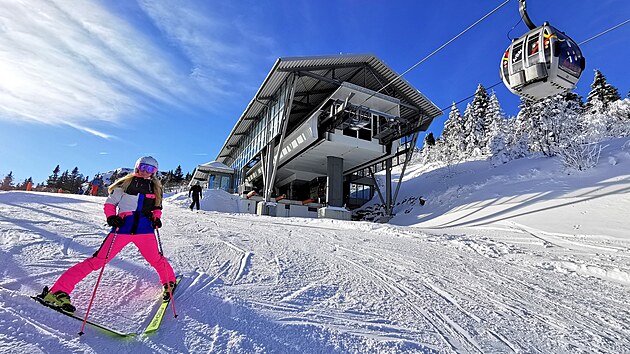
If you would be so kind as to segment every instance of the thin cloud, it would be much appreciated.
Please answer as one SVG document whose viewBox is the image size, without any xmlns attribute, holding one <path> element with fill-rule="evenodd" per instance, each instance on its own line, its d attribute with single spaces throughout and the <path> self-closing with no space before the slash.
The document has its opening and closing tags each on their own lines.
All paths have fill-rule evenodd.
<svg viewBox="0 0 630 354">
<path fill-rule="evenodd" d="M 99 137 L 107 140 L 116 139 L 118 138 L 114 136 L 107 134 L 106 133 L 77 124 L 68 122 L 66 124 L 73 127 L 74 128 Z"/>
<path fill-rule="evenodd" d="M 94 135 L 109 139 L 110 135 L 86 127 L 91 121 L 118 123 L 122 117 L 147 108 L 155 102 L 173 105 L 183 105 L 179 97 L 189 97 L 190 88 L 184 86 L 190 82 L 187 72 L 178 73 L 169 62 L 162 59 L 162 51 L 129 25 L 94 2 L 35 1 L 23 2 L 12 1 L 0 3 L 0 55 L 0 119 L 14 120 L 56 125 L 69 125 Z"/>
<path fill-rule="evenodd" d="M 249 89 L 247 81 L 251 79 L 251 73 L 266 59 L 275 42 L 269 37 L 253 33 L 246 28 L 255 28 L 248 19 L 243 18 L 242 13 L 237 13 L 229 2 L 185 2 L 169 0 L 157 1 L 142 0 L 138 2 L 141 7 L 168 39 L 185 54 L 192 64 L 189 76 L 194 79 L 207 91 L 220 95 L 228 95 L 245 87 Z M 234 88 L 236 84 L 244 86 Z"/>
</svg>

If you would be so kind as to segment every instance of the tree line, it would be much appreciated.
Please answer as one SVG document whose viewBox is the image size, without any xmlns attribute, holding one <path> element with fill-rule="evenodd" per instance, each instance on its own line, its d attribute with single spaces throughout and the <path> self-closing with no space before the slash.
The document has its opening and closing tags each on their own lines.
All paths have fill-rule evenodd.
<svg viewBox="0 0 630 354">
<path fill-rule="evenodd" d="M 29 182 L 33 191 L 61 192 L 77 194 L 87 193 L 89 184 L 91 183 L 89 176 L 85 176 L 79 172 L 78 167 L 74 167 L 69 173 L 68 169 L 61 173 L 60 165 L 56 165 L 51 174 L 46 181 L 33 185 L 32 176 L 21 182 L 16 183 L 12 171 L 1 179 L 0 190 L 6 191 L 11 190 L 26 190 Z M 185 176 L 179 164 L 176 169 L 163 172 L 158 172 L 158 176 L 166 190 L 175 188 L 187 185 L 192 178 L 192 174 L 188 172 Z M 107 195 L 106 187 L 118 179 L 130 173 L 123 169 L 117 169 L 111 173 L 110 177 L 103 180 L 103 184 L 99 190 L 99 195 Z M 99 172 L 95 177 L 103 176 Z"/>
<path fill-rule="evenodd" d="M 597 163 L 602 147 L 601 142 L 610 138 L 630 136 L 630 98 L 621 99 L 618 89 L 608 83 L 605 77 L 599 70 L 595 70 L 594 80 L 585 103 L 579 95 L 572 92 L 555 95 L 535 102 L 521 98 L 519 113 L 514 117 L 507 117 L 501 108 L 499 101 L 494 93 L 489 94 L 482 85 L 478 85 L 472 101 L 467 106 L 463 115 L 453 103 L 440 138 L 434 139 L 432 134 L 428 134 L 419 156 L 420 162 L 450 165 L 470 159 L 490 159 L 497 163 L 504 163 L 512 160 L 537 154 L 548 156 L 558 156 L 566 166 L 579 170 L 591 168 Z"/>
</svg>

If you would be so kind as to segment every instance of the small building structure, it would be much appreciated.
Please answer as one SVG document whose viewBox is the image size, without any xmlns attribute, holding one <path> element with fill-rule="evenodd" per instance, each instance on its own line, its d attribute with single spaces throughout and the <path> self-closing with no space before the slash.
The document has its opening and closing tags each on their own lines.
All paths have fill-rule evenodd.
<svg viewBox="0 0 630 354">
<path fill-rule="evenodd" d="M 359 207 L 378 193 L 389 215 L 396 198 L 400 183 L 393 194 L 390 172 L 394 166 L 403 164 L 401 180 L 406 166 L 416 145 L 419 132 L 426 130 L 434 118 L 442 114 L 440 109 L 373 54 L 279 58 L 228 136 L 215 161 L 233 170 L 231 189 L 242 195 L 254 190 L 265 204 L 256 208 L 262 215 L 271 211 L 278 214 L 293 210 L 320 217 L 349 218 L 348 209 Z M 209 181 L 209 168 L 199 165 L 192 180 Z M 384 191 L 377 184 L 373 174 L 385 170 L 386 180 Z M 306 206 L 305 210 L 287 201 L 297 201 Z"/>
<path fill-rule="evenodd" d="M 197 166 L 194 171 L 189 186 L 199 183 L 202 188 L 211 189 L 220 189 L 230 193 L 234 193 L 234 169 L 218 161 L 212 161 Z"/>
</svg>

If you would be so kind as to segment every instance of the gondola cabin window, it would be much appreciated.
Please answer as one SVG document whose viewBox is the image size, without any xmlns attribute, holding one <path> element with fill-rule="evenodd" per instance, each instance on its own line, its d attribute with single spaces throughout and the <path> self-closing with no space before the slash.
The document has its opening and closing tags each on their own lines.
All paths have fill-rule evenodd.
<svg viewBox="0 0 630 354">
<path fill-rule="evenodd" d="M 577 77 L 581 75 L 582 71 L 581 62 L 581 53 L 577 46 L 570 38 L 566 37 L 561 34 L 558 34 L 558 46 L 557 46 L 559 50 L 558 57 L 559 68 Z"/>
<path fill-rule="evenodd" d="M 527 46 L 527 52 L 529 65 L 535 64 L 540 62 L 540 42 L 539 33 L 535 33 L 530 35 L 528 39 Z"/>
</svg>

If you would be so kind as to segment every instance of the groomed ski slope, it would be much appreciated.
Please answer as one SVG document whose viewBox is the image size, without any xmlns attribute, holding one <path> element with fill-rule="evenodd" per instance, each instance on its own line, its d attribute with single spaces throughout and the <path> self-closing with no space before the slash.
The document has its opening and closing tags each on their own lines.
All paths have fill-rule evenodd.
<svg viewBox="0 0 630 354">
<path fill-rule="evenodd" d="M 619 139 L 605 149 L 597 169 L 569 174 L 553 159 L 519 160 L 494 168 L 487 162 L 469 162 L 452 169 L 423 171 L 421 166 L 412 166 L 401 192 L 393 224 L 269 217 L 211 211 L 190 212 L 184 197 L 175 195 L 166 201 L 161 236 L 165 253 L 178 273 L 185 275 L 174 299 L 179 317 L 174 319 L 170 307 L 158 333 L 120 340 L 89 327 L 80 339 L 77 334 L 81 323 L 40 306 L 28 297 L 54 281 L 66 268 L 94 253 L 107 232 L 102 211 L 103 197 L 19 192 L 0 192 L 0 352 L 14 353 L 402 353 L 630 353 L 630 230 L 630 152 Z M 125 332 L 142 332 L 154 312 L 162 289 L 153 270 L 145 263 L 132 245 L 107 266 L 90 318 Z M 73 292 L 73 303 L 82 311 L 86 309 L 97 275 L 96 271 Z M 428 201 L 424 207 L 409 201 L 420 195 Z M 211 205 L 217 193 L 208 193 L 202 205 Z"/>
</svg>

